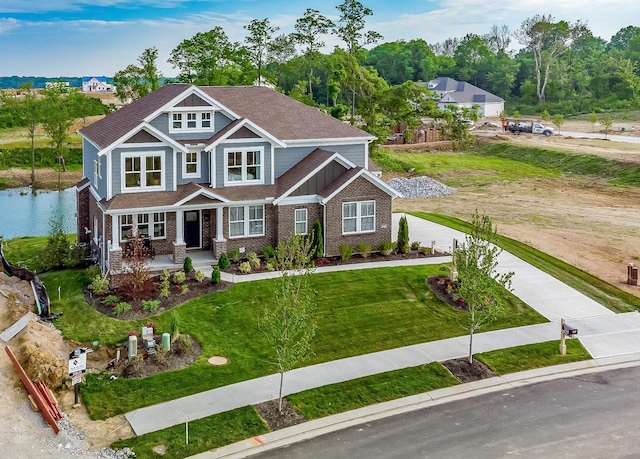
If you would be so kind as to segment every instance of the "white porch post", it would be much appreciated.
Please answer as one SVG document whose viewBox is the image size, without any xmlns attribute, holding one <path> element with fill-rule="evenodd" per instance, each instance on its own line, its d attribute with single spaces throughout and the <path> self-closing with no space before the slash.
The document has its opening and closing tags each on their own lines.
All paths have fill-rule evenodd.
<svg viewBox="0 0 640 459">
<path fill-rule="evenodd" d="M 111 216 L 112 236 L 112 243 L 113 247 L 118 246 L 120 241 L 119 238 L 119 216 L 117 215 L 113 215 Z"/>
<path fill-rule="evenodd" d="M 179 211 L 176 211 L 176 243 L 183 243 L 184 241 L 184 212 L 181 210 L 177 210 Z"/>
<path fill-rule="evenodd" d="M 223 214 L 224 208 L 221 207 L 216 209 L 216 241 L 224 241 L 223 232 Z"/>
</svg>

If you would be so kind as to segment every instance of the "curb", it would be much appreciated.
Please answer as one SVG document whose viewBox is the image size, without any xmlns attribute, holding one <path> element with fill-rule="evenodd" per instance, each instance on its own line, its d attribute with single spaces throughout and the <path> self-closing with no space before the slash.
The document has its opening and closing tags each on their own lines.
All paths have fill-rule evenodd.
<svg viewBox="0 0 640 459">
<path fill-rule="evenodd" d="M 640 352 L 624 355 L 594 359 L 519 372 L 436 390 L 385 402 L 325 417 L 280 430 L 191 456 L 190 459 L 239 459 L 307 440 L 329 433 L 388 417 L 486 394 L 539 383 L 560 378 L 567 378 L 585 374 L 601 372 L 636 366 L 640 365 Z"/>
</svg>

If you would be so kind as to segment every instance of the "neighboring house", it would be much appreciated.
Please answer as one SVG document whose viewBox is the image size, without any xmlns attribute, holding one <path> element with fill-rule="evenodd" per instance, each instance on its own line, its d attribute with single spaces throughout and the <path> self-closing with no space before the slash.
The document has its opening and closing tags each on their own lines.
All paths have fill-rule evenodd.
<svg viewBox="0 0 640 459">
<path fill-rule="evenodd" d="M 107 83 L 107 79 L 106 76 L 82 76 L 82 92 L 113 92 L 113 86 Z"/>
<path fill-rule="evenodd" d="M 326 256 L 338 255 L 340 244 L 370 243 L 376 249 L 381 242 L 392 240 L 392 200 L 400 195 L 370 171 L 368 147 L 374 136 L 266 87 L 201 87 L 185 84 L 168 84 L 79 131 L 83 141 L 83 180 L 78 183 L 78 237 L 80 242 L 90 243 L 103 269 L 120 270 L 128 238 L 135 232 L 150 239 L 156 254 L 170 254 L 175 264 L 181 264 L 190 250 L 210 251 L 213 259 L 233 248 L 257 252 L 292 233 L 308 234 L 317 218 L 322 222 Z"/>
<path fill-rule="evenodd" d="M 504 110 L 504 99 L 466 82 L 459 82 L 447 77 L 442 77 L 426 82 L 420 82 L 419 85 L 426 87 L 438 95 L 438 107 L 442 109 L 450 105 L 469 108 L 476 106 L 478 107 L 478 115 L 481 117 L 496 117 L 500 116 Z"/>
</svg>

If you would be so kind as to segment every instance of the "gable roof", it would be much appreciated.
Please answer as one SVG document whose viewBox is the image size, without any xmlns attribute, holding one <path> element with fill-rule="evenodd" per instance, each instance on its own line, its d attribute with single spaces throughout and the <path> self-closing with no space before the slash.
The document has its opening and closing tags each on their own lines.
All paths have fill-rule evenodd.
<svg viewBox="0 0 640 459">
<path fill-rule="evenodd" d="M 266 87 L 253 86 L 199 87 L 187 84 L 168 84 L 82 129 L 78 132 L 98 148 L 103 149 L 113 144 L 145 121 L 148 117 L 165 109 L 170 110 L 169 104 L 183 93 L 194 89 L 214 99 L 230 115 L 245 118 L 252 124 L 260 128 L 281 141 L 332 138 L 345 139 L 372 140 L 373 136 L 355 127 L 334 118 L 322 112 Z"/>
<path fill-rule="evenodd" d="M 365 169 L 361 167 L 355 167 L 348 170 L 325 188 L 318 193 L 322 198 L 321 203 L 325 204 L 337 195 L 337 194 L 348 186 L 359 177 L 362 177 L 392 197 L 392 199 L 398 197 L 402 197 L 402 194 L 388 185 L 382 180 Z"/>
<path fill-rule="evenodd" d="M 489 92 L 475 86 L 467 82 L 459 82 L 453 79 L 446 77 L 441 77 L 425 82 L 420 82 L 419 85 L 427 87 L 433 91 L 441 93 L 445 93 L 457 103 L 481 103 L 504 102 L 503 99 Z"/>
</svg>

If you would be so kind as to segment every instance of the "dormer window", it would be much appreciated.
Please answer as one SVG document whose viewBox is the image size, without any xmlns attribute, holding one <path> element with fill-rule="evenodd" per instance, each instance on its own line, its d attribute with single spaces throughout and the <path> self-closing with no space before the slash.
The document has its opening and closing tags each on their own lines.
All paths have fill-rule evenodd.
<svg viewBox="0 0 640 459">
<path fill-rule="evenodd" d="M 212 127 L 212 111 L 194 111 L 186 111 L 172 112 L 170 119 L 170 132 L 173 133 L 179 132 L 210 131 Z"/>
</svg>

